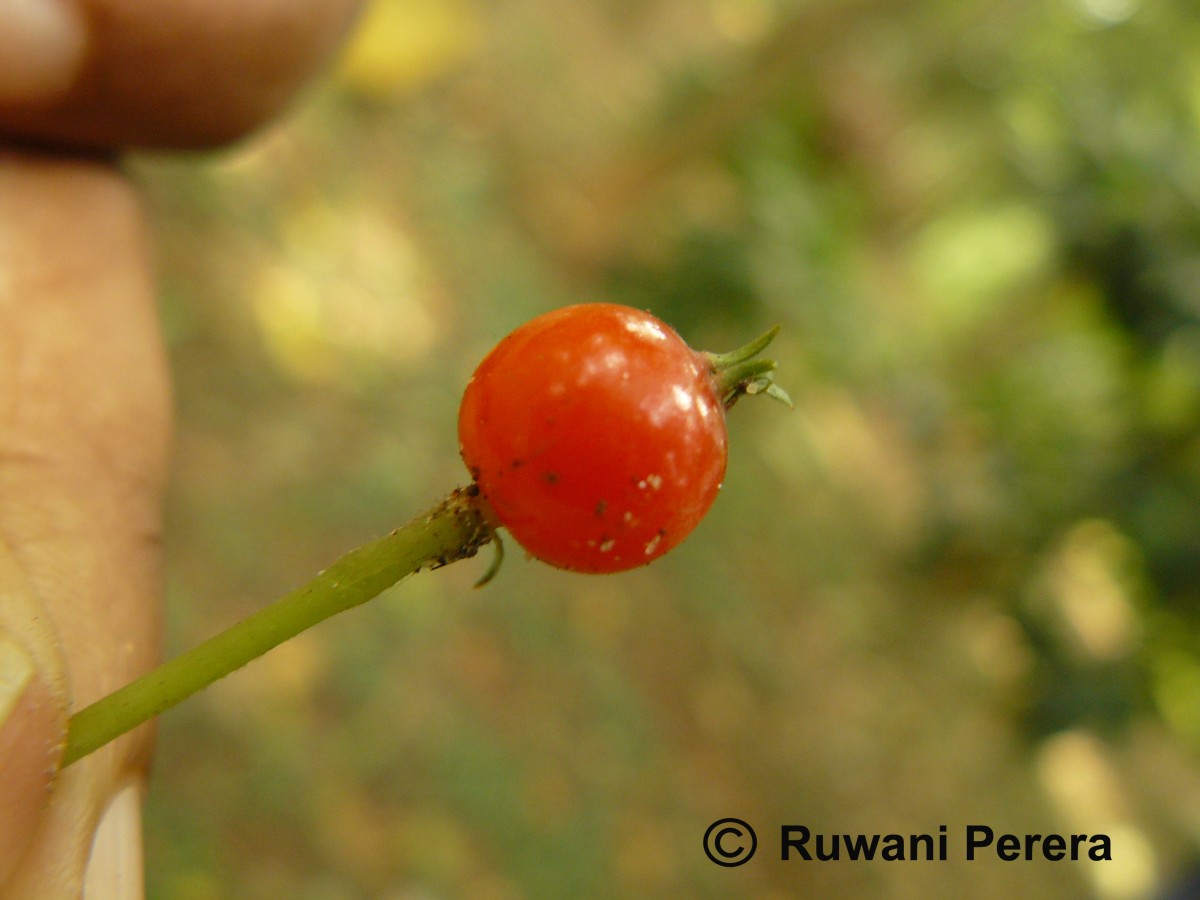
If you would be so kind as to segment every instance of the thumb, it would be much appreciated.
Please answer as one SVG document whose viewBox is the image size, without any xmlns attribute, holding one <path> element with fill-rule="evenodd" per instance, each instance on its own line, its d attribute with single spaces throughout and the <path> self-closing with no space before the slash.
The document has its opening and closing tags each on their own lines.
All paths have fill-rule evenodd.
<svg viewBox="0 0 1200 900">
<path fill-rule="evenodd" d="M 0 806 L 0 885 L 4 884 L 29 843 L 46 806 L 51 785 L 64 744 L 67 724 L 67 707 L 61 659 L 47 619 L 8 548 L 0 542 L 0 796 L 5 800 Z"/>
<path fill-rule="evenodd" d="M 85 21 L 82 11 L 68 0 L 22 0 L 22 2 L 0 2 L 0 101 L 19 107 L 40 107 L 57 99 L 71 86 L 85 58 Z"/>
</svg>

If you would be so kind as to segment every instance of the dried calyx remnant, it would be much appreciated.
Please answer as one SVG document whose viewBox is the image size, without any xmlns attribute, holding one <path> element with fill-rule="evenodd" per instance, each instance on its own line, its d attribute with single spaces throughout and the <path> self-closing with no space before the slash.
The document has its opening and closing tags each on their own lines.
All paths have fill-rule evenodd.
<svg viewBox="0 0 1200 900">
<path fill-rule="evenodd" d="M 496 543 L 497 557 L 482 578 L 476 583 L 477 587 L 487 583 L 497 573 L 503 554 L 503 546 L 495 529 L 488 521 L 488 515 L 477 484 L 472 484 L 466 487 L 457 488 L 424 517 L 430 526 L 442 519 L 453 519 L 455 529 L 463 535 L 463 541 L 450 549 L 443 548 L 438 554 L 419 566 L 416 571 L 437 569 L 461 560 L 474 557 L 483 546 L 492 542 Z"/>
</svg>

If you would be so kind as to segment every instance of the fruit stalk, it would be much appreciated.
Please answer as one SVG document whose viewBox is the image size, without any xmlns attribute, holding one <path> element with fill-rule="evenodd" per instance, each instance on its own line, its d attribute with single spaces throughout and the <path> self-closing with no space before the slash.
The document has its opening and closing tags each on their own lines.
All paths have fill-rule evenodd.
<svg viewBox="0 0 1200 900">
<path fill-rule="evenodd" d="M 182 655 L 170 661 L 71 716 L 62 763 L 64 767 L 159 714 L 318 622 L 368 601 L 407 576 L 425 568 L 436 568 L 471 556 L 492 539 L 493 532 L 480 511 L 474 486 L 454 491 L 436 507 L 380 539 L 350 551 L 308 583 Z"/>
</svg>

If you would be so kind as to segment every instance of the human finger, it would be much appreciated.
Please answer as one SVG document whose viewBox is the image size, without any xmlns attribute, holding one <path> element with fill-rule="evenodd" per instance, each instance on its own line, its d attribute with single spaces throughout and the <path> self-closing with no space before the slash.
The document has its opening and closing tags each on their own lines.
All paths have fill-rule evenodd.
<svg viewBox="0 0 1200 900">
<path fill-rule="evenodd" d="M 161 0 L 152 4 L 135 0 L 0 0 L 0 131 L 20 139 L 107 148 L 126 147 L 203 148 L 235 140 L 278 113 L 329 56 L 347 29 L 361 0 Z"/>
<path fill-rule="evenodd" d="M 148 670 L 159 658 L 161 621 L 159 572 L 160 512 L 168 448 L 169 394 L 166 363 L 156 318 L 150 265 L 140 206 L 132 188 L 114 168 L 95 161 L 0 152 L 0 441 L 0 540 L 46 613 L 64 659 L 72 709 L 83 707 Z M 61 772 L 11 879 L 0 892 L 6 898 L 78 896 L 96 827 L 115 797 L 140 781 L 149 757 L 150 731 L 142 727 Z"/>
</svg>

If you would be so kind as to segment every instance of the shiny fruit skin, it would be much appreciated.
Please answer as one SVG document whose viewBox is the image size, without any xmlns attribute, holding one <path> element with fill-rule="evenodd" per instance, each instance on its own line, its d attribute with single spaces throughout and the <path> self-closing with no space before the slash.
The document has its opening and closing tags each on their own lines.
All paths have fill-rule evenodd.
<svg viewBox="0 0 1200 900">
<path fill-rule="evenodd" d="M 596 573 L 621 571 L 648 563 L 681 542 L 701 520 L 714 501 L 726 470 L 727 442 L 724 409 L 714 391 L 711 363 L 705 355 L 691 350 L 671 328 L 647 312 L 612 304 L 586 304 L 562 308 L 533 319 L 504 338 L 479 365 L 465 390 L 459 414 L 460 452 L 493 515 L 532 556 L 561 568 Z"/>
</svg>

